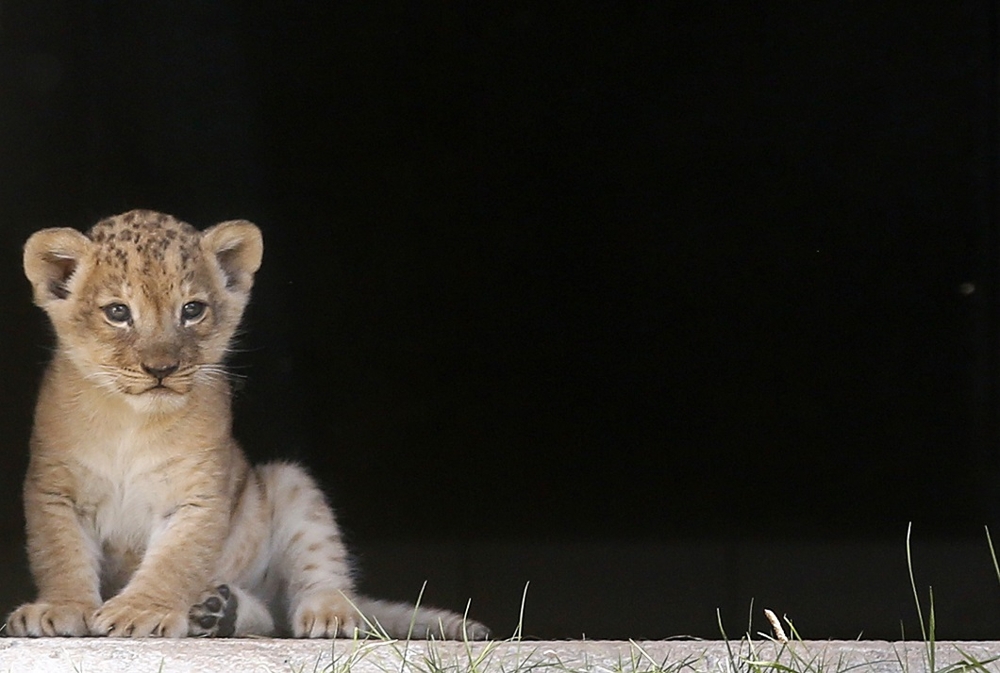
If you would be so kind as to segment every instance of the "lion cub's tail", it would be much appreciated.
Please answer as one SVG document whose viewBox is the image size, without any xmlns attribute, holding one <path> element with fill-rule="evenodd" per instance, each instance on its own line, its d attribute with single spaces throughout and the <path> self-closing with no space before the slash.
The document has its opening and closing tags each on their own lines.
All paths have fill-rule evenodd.
<svg viewBox="0 0 1000 673">
<path fill-rule="evenodd" d="M 354 600 L 356 606 L 364 616 L 361 630 L 373 635 L 384 635 L 391 638 L 404 639 L 409 638 L 418 639 L 479 640 L 489 639 L 490 630 L 483 624 L 452 611 L 428 607 L 358 596 Z"/>
</svg>

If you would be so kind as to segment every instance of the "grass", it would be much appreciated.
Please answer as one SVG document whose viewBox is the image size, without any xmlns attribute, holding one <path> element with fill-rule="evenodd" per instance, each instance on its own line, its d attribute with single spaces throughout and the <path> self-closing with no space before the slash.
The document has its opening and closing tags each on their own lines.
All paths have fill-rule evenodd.
<svg viewBox="0 0 1000 673">
<path fill-rule="evenodd" d="M 746 647 L 747 654 L 736 655 L 719 618 L 719 625 L 728 652 L 730 672 L 738 673 L 846 673 L 852 670 L 867 669 L 892 663 L 885 661 L 848 664 L 842 656 L 832 662 L 812 653 L 789 619 L 785 619 L 796 647 L 789 647 L 789 642 L 770 611 L 766 611 L 775 631 L 775 637 L 764 637 L 779 647 L 776 655 L 770 658 L 758 657 L 753 639 L 747 635 L 740 643 Z M 920 629 L 923 660 L 921 670 L 929 673 L 994 672 L 1000 669 L 992 665 L 1000 661 L 1000 655 L 979 658 L 956 644 L 952 645 L 959 659 L 941 667 L 939 658 L 933 588 L 928 586 L 927 593 L 926 619 L 915 576 L 911 545 L 912 524 L 907 528 L 906 543 L 907 569 Z M 893 644 L 895 668 L 902 673 L 911 673 L 906 650 Z M 1000 584 L 1000 567 L 988 528 L 986 528 L 986 536 L 995 572 Z M 905 631 L 902 639 L 905 644 Z"/>
<path fill-rule="evenodd" d="M 550 643 L 534 643 L 523 639 L 522 632 L 527 585 L 522 599 L 518 622 L 513 635 L 506 640 L 472 643 L 447 644 L 439 642 L 394 641 L 381 634 L 373 639 L 353 642 L 340 652 L 334 651 L 331 662 L 321 669 L 317 663 L 313 673 L 532 673 L 542 671 L 556 673 L 848 673 L 873 670 L 906 673 L 1000 673 L 1000 656 L 979 656 L 969 648 L 950 643 L 946 652 L 938 641 L 933 588 L 928 586 L 924 602 L 917 584 L 911 545 L 912 526 L 907 528 L 906 555 L 909 579 L 920 630 L 917 661 L 910 661 L 914 646 L 903 643 L 893 644 L 881 659 L 865 660 L 827 643 L 804 640 L 792 621 L 784 616 L 784 627 L 771 610 L 764 611 L 774 633 L 752 635 L 753 603 L 748 628 L 737 641 L 728 636 L 720 612 L 716 610 L 721 643 L 684 642 L 675 644 L 630 642 L 619 647 L 617 660 L 610 662 L 604 657 L 596 657 L 581 644 L 574 653 L 572 645 L 556 652 Z M 1000 566 L 988 528 L 987 541 L 999 585 Z"/>
</svg>

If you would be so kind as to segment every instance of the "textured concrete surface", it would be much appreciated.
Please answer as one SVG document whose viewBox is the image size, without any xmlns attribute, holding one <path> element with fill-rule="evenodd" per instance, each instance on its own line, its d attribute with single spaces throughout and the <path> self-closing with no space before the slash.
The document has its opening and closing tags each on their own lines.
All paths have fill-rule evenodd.
<svg viewBox="0 0 1000 673">
<path fill-rule="evenodd" d="M 927 647 L 920 642 L 894 643 L 879 641 L 804 641 L 782 646 L 772 642 L 666 641 L 640 642 L 606 641 L 529 641 L 466 645 L 462 643 L 315 641 L 261 639 L 245 640 L 154 640 L 132 641 L 121 639 L 0 639 L 0 672 L 76 673 L 106 672 L 167 673 L 215 671 L 365 673 L 437 672 L 468 673 L 505 673 L 551 671 L 555 673 L 656 673 L 660 671 L 700 673 L 750 673 L 781 670 L 817 672 L 870 671 L 877 673 L 931 673 Z M 936 645 L 933 672 L 957 664 L 981 664 L 980 671 L 1000 671 L 1000 642 L 943 642 Z"/>
</svg>

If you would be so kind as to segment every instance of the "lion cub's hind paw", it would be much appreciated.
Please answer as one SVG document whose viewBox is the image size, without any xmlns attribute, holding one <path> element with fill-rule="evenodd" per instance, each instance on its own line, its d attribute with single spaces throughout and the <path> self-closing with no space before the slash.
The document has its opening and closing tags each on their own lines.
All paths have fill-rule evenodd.
<svg viewBox="0 0 1000 673">
<path fill-rule="evenodd" d="M 230 637 L 234 635 L 236 623 L 238 602 L 237 596 L 231 590 L 228 585 L 223 584 L 205 592 L 200 598 L 200 602 L 191 607 L 189 614 L 189 635 L 199 637 Z"/>
<path fill-rule="evenodd" d="M 292 635 L 297 638 L 335 638 L 339 636 L 348 637 L 353 636 L 357 628 L 358 613 L 351 602 L 339 591 L 323 591 L 309 596 L 302 600 L 294 611 L 292 618 Z"/>
</svg>

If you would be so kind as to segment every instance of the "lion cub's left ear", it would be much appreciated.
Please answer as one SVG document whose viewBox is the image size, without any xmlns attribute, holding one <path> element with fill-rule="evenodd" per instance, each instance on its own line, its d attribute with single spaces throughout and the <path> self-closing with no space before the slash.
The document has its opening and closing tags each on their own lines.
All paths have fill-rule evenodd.
<svg viewBox="0 0 1000 673">
<path fill-rule="evenodd" d="M 257 226 L 247 220 L 233 220 L 217 224 L 203 231 L 201 235 L 201 244 L 203 251 L 215 259 L 225 276 L 227 289 L 243 293 L 249 292 L 253 283 L 253 276 L 261 265 L 263 250 L 263 242 L 261 233 Z"/>
</svg>

